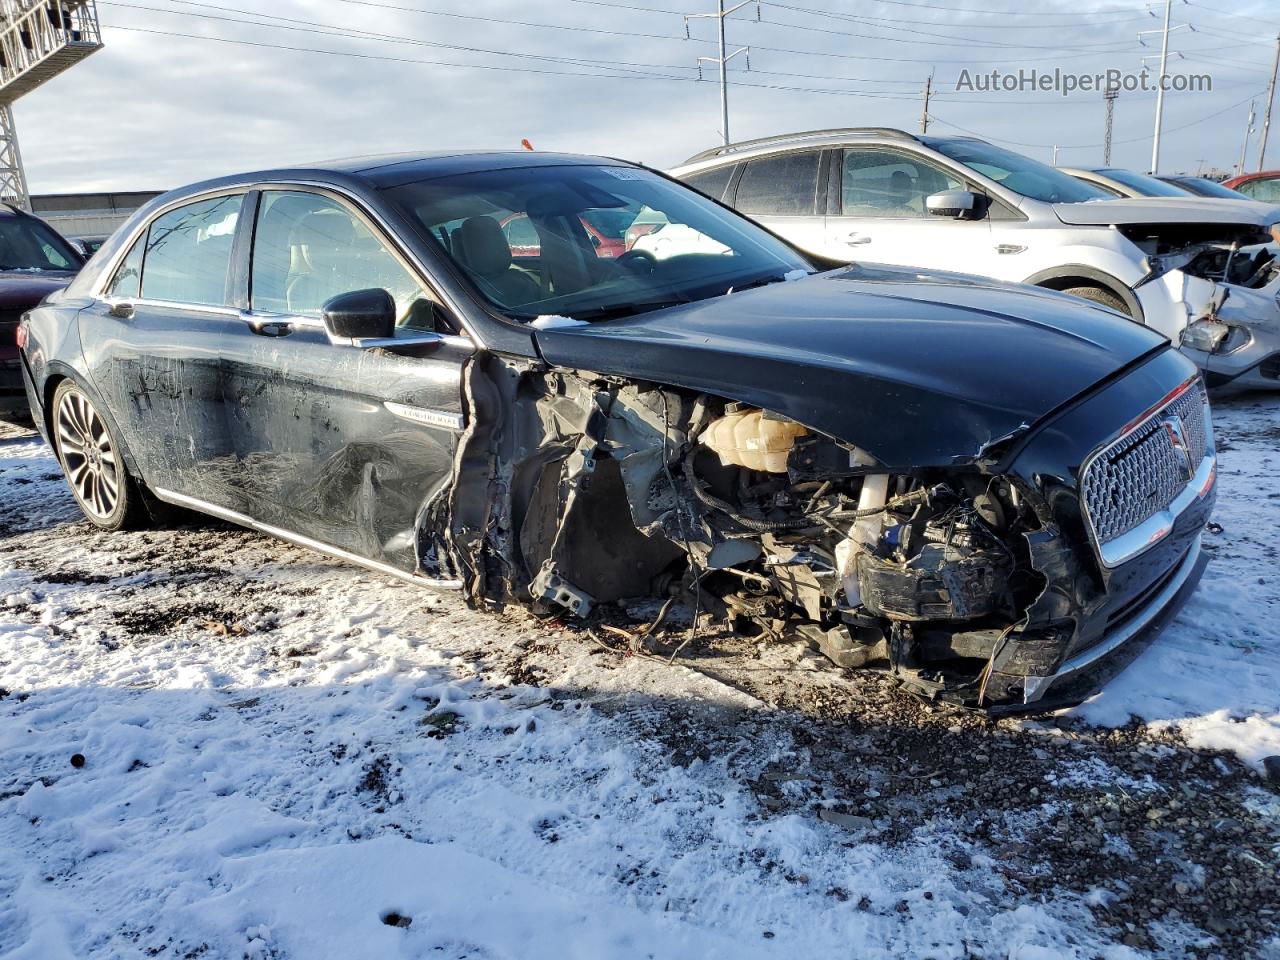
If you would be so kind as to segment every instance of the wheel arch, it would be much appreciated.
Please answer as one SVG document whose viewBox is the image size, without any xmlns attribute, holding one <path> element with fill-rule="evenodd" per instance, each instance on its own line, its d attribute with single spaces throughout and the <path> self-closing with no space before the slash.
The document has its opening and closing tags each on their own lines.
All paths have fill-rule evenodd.
<svg viewBox="0 0 1280 960">
<path fill-rule="evenodd" d="M 52 361 L 40 389 L 43 406 L 43 416 L 47 439 L 57 455 L 54 422 L 55 414 L 53 400 L 55 393 L 62 382 L 70 380 L 88 396 L 110 428 L 118 443 L 126 469 L 130 476 L 145 484 L 145 479 L 141 474 L 124 434 L 110 409 L 99 394 L 85 378 L 67 364 L 57 361 Z"/>
<path fill-rule="evenodd" d="M 1145 324 L 1144 313 L 1139 299 L 1130 287 L 1113 276 L 1101 270 L 1081 264 L 1067 264 L 1039 271 L 1024 279 L 1025 283 L 1059 291 L 1078 286 L 1096 286 L 1108 291 L 1120 298 L 1135 321 Z"/>
</svg>

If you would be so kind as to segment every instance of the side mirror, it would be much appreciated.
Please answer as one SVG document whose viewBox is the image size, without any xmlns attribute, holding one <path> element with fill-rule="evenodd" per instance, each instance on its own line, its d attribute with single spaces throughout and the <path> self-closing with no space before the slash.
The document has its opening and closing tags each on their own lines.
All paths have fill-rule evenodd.
<svg viewBox="0 0 1280 960">
<path fill-rule="evenodd" d="M 926 211 L 931 215 L 950 217 L 960 219 L 973 214 L 977 207 L 977 197 L 973 192 L 964 190 L 947 190 L 927 196 L 925 200 Z"/>
<path fill-rule="evenodd" d="M 334 296 L 322 305 L 322 315 L 326 329 L 334 337 L 360 339 L 393 337 L 395 332 L 396 308 L 394 300 L 389 292 L 379 287 L 349 292 Z"/>
</svg>

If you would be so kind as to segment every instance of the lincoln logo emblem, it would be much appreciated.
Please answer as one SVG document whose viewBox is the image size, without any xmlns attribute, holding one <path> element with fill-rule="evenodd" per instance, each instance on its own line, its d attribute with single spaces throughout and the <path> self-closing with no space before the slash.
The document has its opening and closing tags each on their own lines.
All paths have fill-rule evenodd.
<svg viewBox="0 0 1280 960">
<path fill-rule="evenodd" d="M 1194 465 L 1191 461 L 1191 451 L 1187 439 L 1185 424 L 1179 416 L 1171 415 L 1160 422 L 1174 451 L 1180 454 L 1187 479 L 1191 478 L 1194 472 Z"/>
</svg>

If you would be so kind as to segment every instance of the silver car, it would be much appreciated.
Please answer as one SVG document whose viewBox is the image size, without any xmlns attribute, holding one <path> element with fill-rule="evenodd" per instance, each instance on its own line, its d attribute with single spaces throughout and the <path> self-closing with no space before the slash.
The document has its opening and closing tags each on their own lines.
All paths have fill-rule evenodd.
<svg viewBox="0 0 1280 960">
<path fill-rule="evenodd" d="M 1266 255 L 1260 260 L 1240 256 L 1241 248 L 1267 243 L 1280 212 L 1270 205 L 1199 197 L 1122 199 L 1042 163 L 975 138 L 915 136 L 900 130 L 863 128 L 816 131 L 730 144 L 700 153 L 670 173 L 748 215 L 810 252 L 828 258 L 957 271 L 1047 287 L 1093 300 L 1150 326 L 1187 350 L 1216 385 L 1247 374 L 1268 385 L 1280 387 L 1280 352 L 1269 352 L 1250 326 L 1274 323 L 1278 311 L 1272 286 L 1280 276 L 1280 266 Z"/>
</svg>

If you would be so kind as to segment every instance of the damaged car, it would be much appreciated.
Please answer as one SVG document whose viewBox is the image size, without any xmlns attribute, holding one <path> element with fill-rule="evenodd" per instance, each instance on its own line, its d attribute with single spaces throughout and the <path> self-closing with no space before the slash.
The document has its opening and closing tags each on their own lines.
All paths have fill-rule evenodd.
<svg viewBox="0 0 1280 960">
<path fill-rule="evenodd" d="M 1259 203 L 1191 196 L 1115 199 L 1115 193 L 1031 158 L 973 137 L 916 136 L 900 130 L 857 128 L 790 134 L 731 144 L 704 151 L 670 172 L 675 176 L 748 215 L 811 253 L 835 259 L 957 271 L 1060 290 L 1100 303 L 1154 329 L 1178 345 L 1203 369 L 1211 386 L 1280 388 L 1280 268 L 1270 243 L 1280 216 L 1280 207 Z"/>
<path fill-rule="evenodd" d="M 684 598 L 742 634 L 808 644 L 842 667 L 889 670 L 914 694 L 989 711 L 1039 709 L 1073 701 L 1171 618 L 1202 575 L 1201 534 L 1214 503 L 1216 460 L 1205 387 L 1194 365 L 1154 331 L 1064 294 L 955 274 L 829 263 L 807 254 L 737 213 L 661 173 L 617 160 L 527 152 L 395 157 L 231 176 L 163 195 L 135 214 L 73 283 L 24 319 L 23 373 L 32 408 L 88 521 L 105 530 L 149 523 L 163 504 L 195 509 L 429 587 L 459 590 L 481 610 L 517 605 L 584 621 L 632 599 L 669 603 Z M 691 252 L 601 251 L 582 224 L 621 216 L 680 227 Z M 514 250 L 501 227 L 524 216 L 538 237 Z"/>
</svg>

